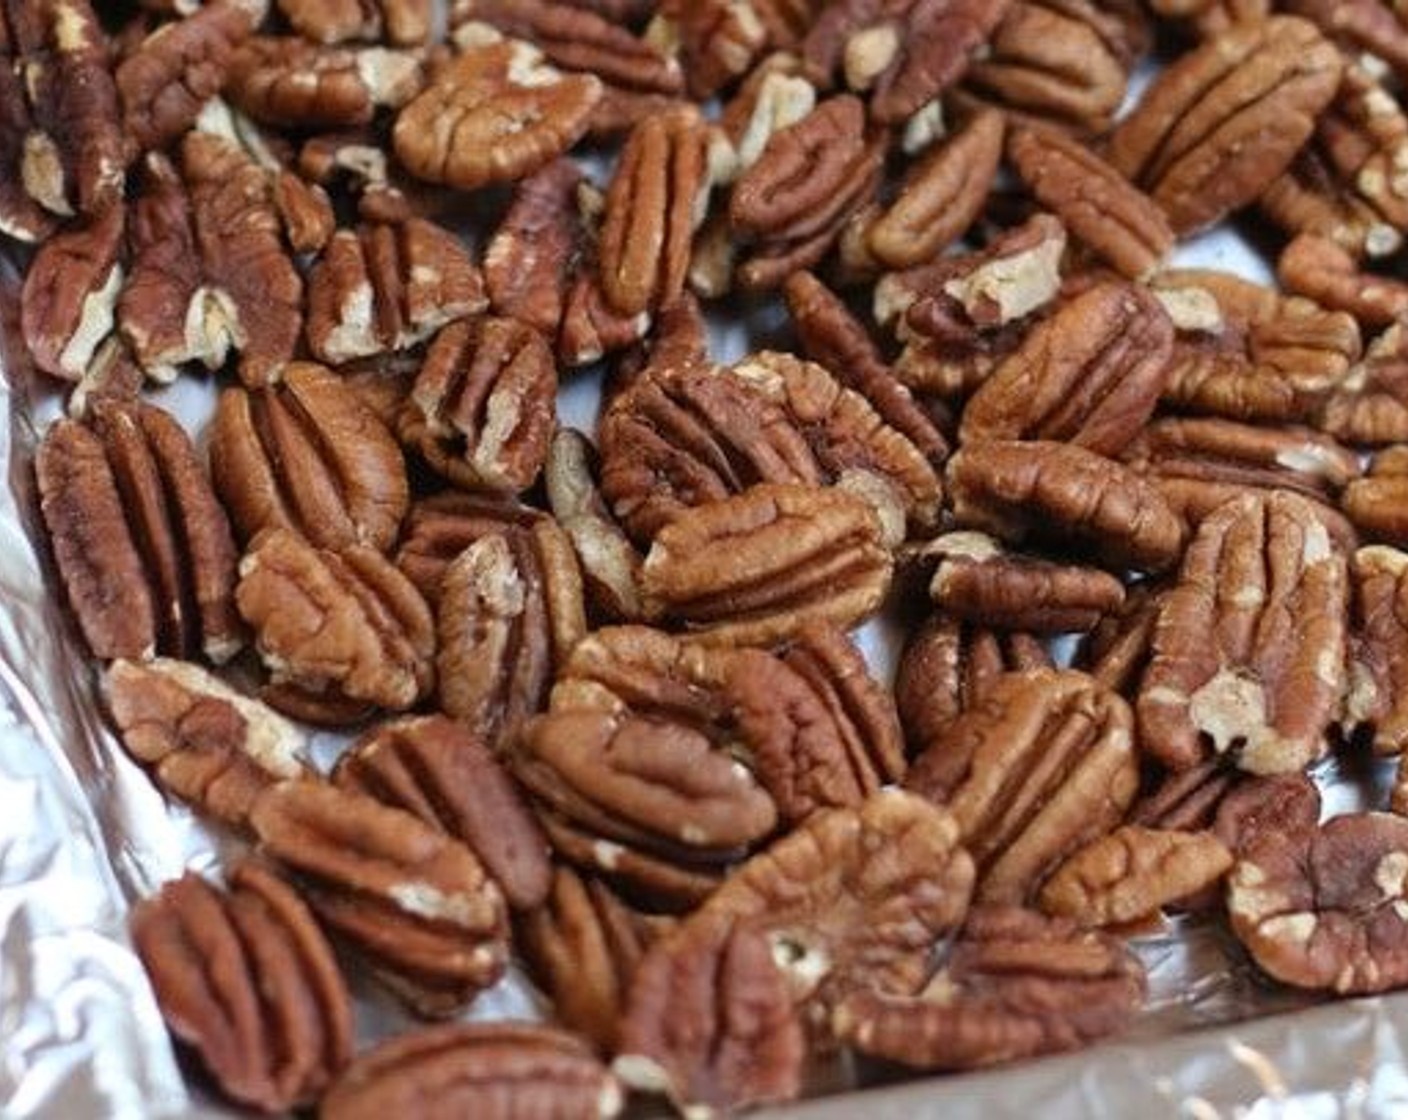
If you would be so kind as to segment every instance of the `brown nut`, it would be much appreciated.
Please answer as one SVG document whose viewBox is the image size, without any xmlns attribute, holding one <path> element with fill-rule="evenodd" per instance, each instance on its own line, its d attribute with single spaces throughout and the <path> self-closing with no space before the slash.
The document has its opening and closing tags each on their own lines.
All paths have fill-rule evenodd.
<svg viewBox="0 0 1408 1120">
<path fill-rule="evenodd" d="M 469 847 L 405 810 L 387 806 L 371 797 L 321 782 L 291 781 L 274 785 L 258 797 L 249 817 L 262 851 L 296 876 L 310 905 L 328 929 L 362 954 L 379 977 L 423 1017 L 447 1016 L 459 1011 L 481 990 L 497 982 L 507 963 L 507 918 L 503 895 Z"/>
<path fill-rule="evenodd" d="M 260 533 L 242 559 L 236 596 L 239 610 L 255 632 L 256 646 L 276 685 L 290 685 L 312 695 L 376 705 L 391 710 L 406 710 L 429 693 L 433 680 L 434 625 L 428 606 L 413 585 L 376 550 L 360 543 L 345 545 L 338 552 L 317 548 L 290 530 L 275 528 Z"/>
<path fill-rule="evenodd" d="M 1369 538 L 1399 547 L 1408 546 L 1408 519 L 1404 515 L 1406 508 L 1403 497 L 1408 491 L 1408 454 L 1400 444 L 1376 453 L 1366 477 L 1353 481 L 1343 492 L 1341 507 L 1351 522 Z"/>
<path fill-rule="evenodd" d="M 865 501 L 840 490 L 766 484 L 685 513 L 659 532 L 642 568 L 642 593 L 664 614 L 680 620 L 706 642 L 733 645 L 765 645 L 793 635 L 809 620 L 825 620 L 847 627 L 876 611 L 888 590 L 892 571 L 891 557 L 882 544 L 879 518 Z"/>
<path fill-rule="evenodd" d="M 601 81 L 589 75 L 563 74 L 544 64 L 538 50 L 518 40 L 503 40 L 472 47 L 438 72 L 424 91 L 402 109 L 391 134 L 396 154 L 408 171 L 424 181 L 470 190 L 494 182 L 517 180 L 531 174 L 574 145 L 584 133 L 593 109 L 601 94 Z"/>
<path fill-rule="evenodd" d="M 1004 675 L 985 690 L 975 704 L 952 720 L 916 759 L 905 780 L 906 787 L 950 808 L 980 872 L 975 897 L 981 901 L 1020 904 L 1034 896 L 1045 876 L 1076 850 L 1119 823 L 1137 791 L 1138 773 L 1134 750 L 1132 713 L 1123 699 L 1076 671 L 1036 670 Z"/>
<path fill-rule="evenodd" d="M 646 33 L 646 39 L 660 44 L 678 54 L 691 96 L 703 101 L 746 72 L 765 45 L 767 32 L 755 9 L 754 0 L 661 0 L 655 7 L 656 15 Z"/>
<path fill-rule="evenodd" d="M 513 909 L 530 910 L 546 902 L 552 874 L 546 839 L 522 793 L 494 755 L 472 731 L 441 715 L 388 720 L 361 737 L 340 757 L 332 774 L 334 784 L 412 813 L 426 823 L 463 842 L 479 857 Z"/>
<path fill-rule="evenodd" d="M 1312 502 L 1290 493 L 1275 491 L 1227 503 L 1203 521 L 1186 552 L 1178 582 L 1160 604 L 1151 660 L 1141 683 L 1137 704 L 1141 745 L 1171 769 L 1187 769 L 1208 755 L 1234 752 L 1238 767 L 1260 775 L 1301 770 L 1325 751 L 1324 732 L 1338 709 L 1345 685 L 1348 578 L 1346 561 Z"/>
<path fill-rule="evenodd" d="M 447 491 L 413 502 L 396 557 L 396 564 L 433 607 L 439 602 L 444 574 L 450 564 L 469 546 L 486 535 L 529 528 L 544 516 L 542 512 L 501 496 L 472 494 L 458 491 Z"/>
<path fill-rule="evenodd" d="M 225 1096 L 238 1103 L 273 1113 L 312 1103 L 353 1057 L 354 1027 L 350 996 L 331 949 L 304 902 L 287 884 L 256 860 L 244 859 L 230 870 L 228 891 L 218 890 L 193 873 L 165 884 L 158 895 L 138 903 L 131 915 L 131 934 L 170 1031 L 195 1049 Z"/>
<path fill-rule="evenodd" d="M 483 267 L 488 294 L 494 313 L 531 325 L 550 339 L 556 338 L 565 310 L 565 287 L 577 254 L 582 229 L 575 198 L 584 176 L 576 164 L 565 158 L 553 161 L 515 185 L 513 199 L 485 252 Z"/>
<path fill-rule="evenodd" d="M 1263 19 L 1270 13 L 1270 0 L 1151 0 L 1150 7 L 1153 12 L 1164 19 L 1189 21 L 1199 35 L 1206 37 L 1222 32 L 1235 23 Z M 1289 9 L 1298 6 L 1295 0 L 1284 6 Z M 1297 12 L 1303 16 L 1307 12 Z"/>
<path fill-rule="evenodd" d="M 1408 595 L 1408 554 L 1385 546 L 1371 546 L 1356 551 L 1351 562 L 1355 585 L 1350 674 L 1343 718 L 1345 729 L 1370 728 L 1376 754 L 1401 754 L 1408 746 L 1408 710 L 1403 683 L 1408 666 L 1408 611 L 1399 602 Z"/>
<path fill-rule="evenodd" d="M 258 36 L 250 38 L 235 51 L 229 67 L 228 97 L 233 104 L 255 120 L 271 125 L 302 128 L 337 128 L 368 124 L 379 107 L 399 107 L 420 91 L 422 65 L 414 53 L 371 47 L 354 50 L 319 46 L 297 36 Z"/>
<path fill-rule="evenodd" d="M 1351 255 L 1333 241 L 1313 234 L 1302 234 L 1294 239 L 1282 252 L 1277 264 L 1278 277 L 1286 290 L 1313 300 L 1327 309 L 1347 312 L 1355 317 L 1362 327 L 1387 327 L 1408 315 L 1408 283 L 1361 271 Z"/>
<path fill-rule="evenodd" d="M 324 1120 L 377 1120 L 396 1115 L 442 1120 L 469 1115 L 486 1120 L 516 1120 L 527 1108 L 534 1115 L 606 1120 L 620 1113 L 624 1094 L 615 1079 L 576 1036 L 542 1026 L 510 1023 L 477 1023 L 448 1025 L 404 1034 L 362 1055 L 331 1088 L 319 1107 Z"/>
<path fill-rule="evenodd" d="M 124 746 L 133 757 L 150 767 L 158 787 L 224 822 L 243 828 L 255 797 L 278 780 L 313 775 L 307 759 L 305 737 L 295 726 L 258 701 L 239 693 L 193 663 L 158 658 L 145 664 L 121 659 L 110 664 L 102 679 L 104 701 Z"/>
<path fill-rule="evenodd" d="M 94 401 L 85 423 L 61 418 L 52 425 L 36 453 L 35 465 L 42 512 L 66 593 L 91 651 L 99 658 L 148 659 L 157 654 L 225 662 L 243 646 L 243 632 L 234 609 L 235 551 L 229 523 L 204 474 L 192 443 L 175 419 L 158 408 L 140 402 Z"/>
<path fill-rule="evenodd" d="M 907 999 L 876 992 L 857 992 L 838 1007 L 831 1021 L 837 1038 L 862 1052 L 923 1069 L 965 1070 L 1078 1048 L 1124 1028 L 1143 1005 L 1146 985 L 1144 969 L 1137 956 L 1118 939 L 1096 931 L 1081 930 L 1070 922 L 1011 907 L 985 907 L 975 910 L 944 966 L 922 993 Z"/>
<path fill-rule="evenodd" d="M 1355 813 L 1334 818 L 1318 829 L 1284 836 L 1266 834 L 1242 854 L 1228 878 L 1227 907 L 1233 930 L 1261 968 L 1280 981 L 1301 988 L 1363 995 L 1402 986 L 1408 976 L 1408 925 L 1404 916 L 1405 875 L 1408 871 L 1408 820 L 1385 813 Z"/>
<path fill-rule="evenodd" d="M 784 975 L 775 962 L 767 936 L 747 923 L 722 918 L 687 923 L 649 949 L 635 973 L 620 1029 L 620 1046 L 611 1069 L 631 1089 L 665 1094 L 683 1115 L 730 1113 L 737 1109 L 790 1100 L 800 1096 L 806 1043 Z"/>
<path fill-rule="evenodd" d="M 432 20 L 432 0 L 276 0 L 278 9 L 291 26 L 304 37 L 315 43 L 331 44 L 354 40 L 379 40 L 383 35 L 394 44 L 408 46 L 424 43 L 430 35 Z"/>
<path fill-rule="evenodd" d="M 1156 915 L 1164 906 L 1189 897 L 1218 882 L 1233 864 L 1233 853 L 1211 832 L 1181 832 L 1126 825 L 1078 850 L 1049 876 L 1039 895 L 1040 908 L 1047 914 L 1065 917 L 1084 927 L 1122 925 Z"/>
<path fill-rule="evenodd" d="M 444 571 L 438 605 L 438 651 L 436 659 L 439 703 L 447 714 L 474 729 L 491 748 L 499 749 L 512 740 L 526 719 L 544 708 L 554 673 L 561 668 L 586 631 L 581 576 L 568 538 L 552 519 L 544 519 L 523 530 L 487 534 L 466 548 Z"/>
<path fill-rule="evenodd" d="M 1108 158 L 1114 168 L 1144 187 L 1165 212 L 1175 233 L 1188 234 L 1251 202 L 1282 173 L 1311 134 L 1316 117 L 1334 96 L 1344 66 L 1338 51 L 1307 22 L 1295 17 L 1275 16 L 1257 23 L 1241 24 L 1184 56 L 1164 71 L 1109 137 Z"/>
<path fill-rule="evenodd" d="M 1104 455 L 1118 454 L 1143 427 L 1157 404 L 1165 384 L 1174 335 L 1172 323 L 1156 299 L 1137 286 L 1101 282 L 1072 299 L 1028 332 L 1020 347 L 998 364 L 965 406 L 959 432 L 961 441 L 1033 439 L 1064 441 Z"/>
<path fill-rule="evenodd" d="M 439 473 L 464 488 L 508 492 L 524 492 L 536 482 L 546 459 L 554 425 L 557 370 L 551 349 L 538 331 L 516 320 L 487 316 L 452 324 L 441 331 L 429 348 L 398 422 L 400 439 L 415 450 Z"/>
<path fill-rule="evenodd" d="M 117 204 L 90 222 L 75 223 L 46 240 L 34 255 L 27 270 L 21 296 L 20 325 L 28 355 L 40 370 L 68 381 L 78 381 L 86 371 L 101 343 L 113 330 L 115 306 L 124 276 L 119 257 L 124 233 L 124 207 Z"/>
<path fill-rule="evenodd" d="M 228 388 L 221 394 L 210 433 L 209 450 L 212 478 L 242 537 L 248 541 L 265 528 L 280 527 L 300 532 L 315 546 L 335 549 L 355 542 L 385 551 L 395 542 L 410 499 L 404 459 L 391 434 L 340 378 L 321 366 L 297 361 L 288 366 L 279 381 L 259 389 Z"/>
<path fill-rule="evenodd" d="M 963 446 L 948 462 L 946 480 L 956 523 L 981 529 L 1013 544 L 1044 542 L 1073 549 L 1108 568 L 1159 571 L 1178 560 L 1183 544 L 1183 524 L 1153 485 L 1124 466 L 1075 445 L 1043 441 L 986 441 Z"/>
<path fill-rule="evenodd" d="M 1354 366 L 1342 384 L 1325 399 L 1315 419 L 1316 426 L 1332 436 L 1351 444 L 1375 446 L 1408 441 L 1408 334 L 1401 325 L 1395 323 L 1370 343 L 1361 361 Z"/>
<path fill-rule="evenodd" d="M 435 223 L 413 218 L 395 225 L 369 224 L 336 233 L 309 275 L 307 333 L 309 347 L 318 359 L 332 365 L 392 350 L 407 350 L 435 334 L 442 326 L 486 309 L 482 278 L 459 238 Z"/>
</svg>

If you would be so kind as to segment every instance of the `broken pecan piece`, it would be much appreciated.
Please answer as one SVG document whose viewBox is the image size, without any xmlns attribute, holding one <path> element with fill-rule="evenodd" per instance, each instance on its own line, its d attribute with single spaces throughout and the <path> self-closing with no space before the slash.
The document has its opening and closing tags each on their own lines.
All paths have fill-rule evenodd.
<svg viewBox="0 0 1408 1120">
<path fill-rule="evenodd" d="M 1351 641 L 1351 666 L 1343 719 L 1347 730 L 1362 727 L 1371 728 L 1373 749 L 1379 754 L 1402 754 L 1408 744 L 1408 621 L 1408 554 L 1385 546 L 1373 546 L 1359 549 L 1352 558 L 1352 573 L 1355 583 L 1353 633 Z"/>
<path fill-rule="evenodd" d="M 276 0 L 278 9 L 291 26 L 304 37 L 315 43 L 332 44 L 353 40 L 374 41 L 384 36 L 393 44 L 411 46 L 425 42 L 431 33 L 433 0 Z"/>
<path fill-rule="evenodd" d="M 516 319 L 537 329 L 550 339 L 555 338 L 563 317 L 567 279 L 578 253 L 581 225 L 576 201 L 583 174 L 574 162 L 564 158 L 553 161 L 515 185 L 513 199 L 485 252 L 483 266 L 486 288 L 495 314 Z"/>
<path fill-rule="evenodd" d="M 700 100 L 707 99 L 735 79 L 746 73 L 765 45 L 767 32 L 755 8 L 754 0 L 658 0 L 655 17 L 647 30 L 645 38 L 666 47 L 671 54 L 678 54 L 691 95 Z"/>
<path fill-rule="evenodd" d="M 420 91 L 421 63 L 413 53 L 374 47 L 351 49 L 320 47 L 300 37 L 255 36 L 237 47 L 230 62 L 227 95 L 232 103 L 256 121 L 277 126 L 304 128 L 342 128 L 370 123 L 378 108 L 402 106 Z"/>
</svg>

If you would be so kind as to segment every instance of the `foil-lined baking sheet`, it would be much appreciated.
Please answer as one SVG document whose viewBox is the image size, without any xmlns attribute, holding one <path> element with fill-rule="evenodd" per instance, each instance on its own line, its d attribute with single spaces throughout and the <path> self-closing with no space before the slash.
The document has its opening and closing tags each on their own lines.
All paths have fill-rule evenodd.
<svg viewBox="0 0 1408 1120">
<path fill-rule="evenodd" d="M 106 729 L 99 710 L 96 673 L 58 599 L 37 521 L 31 458 L 37 435 L 60 408 L 56 388 L 31 374 L 19 350 L 14 275 L 0 283 L 0 679 L 0 1116 L 7 1120 L 231 1116 L 179 1065 L 124 927 L 130 905 L 188 867 L 215 873 L 234 842 L 180 806 L 167 803 Z M 1132 1031 L 1120 1039 L 1079 1053 L 962 1077 L 918 1078 L 847 1061 L 816 1072 L 813 1100 L 764 1114 L 822 1120 L 910 1118 L 1091 1117 L 1292 1118 L 1408 1116 L 1408 995 L 1325 1004 L 1263 981 L 1221 925 L 1207 919 L 1181 918 L 1135 942 L 1150 971 L 1150 1003 Z M 1320 772 L 1328 814 L 1387 803 L 1382 763 L 1350 770 L 1332 761 Z M 1178 263 L 1222 268 L 1266 280 L 1265 262 L 1236 235 L 1221 230 L 1181 249 Z M 473 1006 L 469 1018 L 523 1018 L 541 1015 L 542 998 L 514 972 Z M 354 979 L 360 1039 L 366 1044 L 411 1024 L 387 997 Z M 192 377 L 157 397 L 198 433 L 214 402 L 211 381 Z M 729 361 L 777 330 L 777 317 L 766 312 L 714 332 L 715 357 Z M 878 676 L 890 679 L 902 629 L 893 619 L 870 624 L 860 638 Z M 582 377 L 565 385 L 558 407 L 563 422 L 591 429 L 598 399 L 595 381 Z M 314 760 L 328 767 L 343 743 L 325 733 L 314 738 Z"/>
</svg>

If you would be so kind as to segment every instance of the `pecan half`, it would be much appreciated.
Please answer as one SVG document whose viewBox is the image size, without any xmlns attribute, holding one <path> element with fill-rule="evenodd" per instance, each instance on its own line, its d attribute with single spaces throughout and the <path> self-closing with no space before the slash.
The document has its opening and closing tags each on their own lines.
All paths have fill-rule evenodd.
<svg viewBox="0 0 1408 1120">
<path fill-rule="evenodd" d="M 378 108 L 402 106 L 420 91 L 421 63 L 413 53 L 372 47 L 357 50 L 321 47 L 299 37 L 256 36 L 239 46 L 230 62 L 227 94 L 231 102 L 253 119 L 267 124 L 305 128 L 340 128 L 370 123 Z"/>
<path fill-rule="evenodd" d="M 719 124 L 732 149 L 727 165 L 716 172 L 715 183 L 730 183 L 759 159 L 773 134 L 800 121 L 814 109 L 816 104 L 816 89 L 801 73 L 801 64 L 795 55 L 780 52 L 770 56 L 757 65 L 722 109 Z"/>
<path fill-rule="evenodd" d="M 256 795 L 278 780 L 313 775 L 307 760 L 305 737 L 297 728 L 263 704 L 236 691 L 200 667 L 187 662 L 159 658 L 145 664 L 121 659 L 109 665 L 102 682 L 105 705 L 129 754 L 150 767 L 159 787 L 224 822 L 243 828 Z"/>
<path fill-rule="evenodd" d="M 1291 493 L 1275 491 L 1230 502 L 1203 520 L 1186 553 L 1178 582 L 1161 601 L 1151 660 L 1141 683 L 1137 706 L 1141 743 L 1150 754 L 1174 769 L 1188 769 L 1209 753 L 1234 751 L 1238 767 L 1259 774 L 1294 772 L 1316 759 L 1325 750 L 1324 733 L 1339 705 L 1345 685 L 1347 589 L 1347 563 L 1313 503 Z"/>
<path fill-rule="evenodd" d="M 1408 664 L 1408 554 L 1383 546 L 1372 546 L 1357 550 L 1352 559 L 1352 573 L 1355 583 L 1353 632 L 1351 651 L 1350 679 L 1345 700 L 1344 721 L 1347 729 L 1366 727 L 1372 730 L 1373 749 L 1380 754 L 1401 754 L 1408 745 L 1408 706 L 1403 685 Z"/>
<path fill-rule="evenodd" d="M 124 206 L 114 205 L 91 222 L 75 223 L 46 240 L 38 249 L 28 267 L 21 295 L 20 327 L 29 356 L 40 370 L 65 380 L 78 381 L 86 371 L 101 343 L 113 330 L 116 303 L 124 278 L 120 257 L 124 228 Z"/>
<path fill-rule="evenodd" d="M 375 548 L 349 543 L 336 552 L 317 548 L 290 530 L 276 528 L 263 531 L 252 543 L 241 562 L 236 596 L 239 610 L 254 631 L 258 650 L 276 685 L 288 685 L 308 694 L 371 704 L 394 710 L 408 709 L 428 693 L 433 682 L 434 625 L 430 612 L 419 592 Z"/>
<path fill-rule="evenodd" d="M 384 36 L 396 45 L 412 46 L 425 42 L 430 34 L 432 23 L 432 0 L 276 0 L 278 9 L 291 26 L 303 36 L 315 43 L 330 44 L 354 40 L 377 40 Z"/>
<path fill-rule="evenodd" d="M 1316 118 L 1334 96 L 1344 66 L 1338 51 L 1309 23 L 1296 17 L 1274 16 L 1263 21 L 1240 24 L 1182 57 L 1159 75 L 1134 110 L 1112 131 L 1107 155 L 1114 168 L 1143 187 L 1164 210 L 1174 231 L 1183 236 L 1256 199 L 1285 169 L 1312 132 Z"/>
<path fill-rule="evenodd" d="M 1347 486 L 1342 497 L 1341 508 L 1350 521 L 1369 538 L 1400 547 L 1408 546 L 1408 520 L 1405 516 L 1404 494 L 1408 494 L 1408 454 L 1398 445 L 1379 451 L 1374 457 L 1366 477 L 1354 481 Z"/>
<path fill-rule="evenodd" d="M 157 653 L 226 661 L 244 644 L 241 628 L 233 607 L 236 553 L 228 521 L 205 476 L 190 438 L 170 415 L 144 402 L 94 401 L 85 422 L 63 419 L 54 422 L 37 450 L 35 464 L 42 510 L 63 584 L 90 649 L 99 658 L 147 659 Z"/>
<path fill-rule="evenodd" d="M 986 902 L 1022 903 L 1035 894 L 1045 876 L 1077 849 L 1116 826 L 1137 792 L 1138 773 L 1133 740 L 1133 716 L 1124 700 L 1076 671 L 1035 670 L 1002 676 L 985 689 L 975 704 L 948 723 L 911 766 L 904 785 L 951 810 L 980 873 L 975 897 Z"/>
<path fill-rule="evenodd" d="M 556 337 L 564 312 L 567 278 L 576 258 L 582 229 L 575 198 L 584 176 L 575 163 L 559 158 L 516 184 L 512 201 L 485 252 L 483 266 L 486 287 L 494 313 L 531 325 L 549 338 Z"/>
<path fill-rule="evenodd" d="M 309 910 L 290 887 L 260 863 L 246 858 L 229 871 L 230 890 L 221 892 L 193 873 L 165 884 L 158 895 L 137 904 L 131 915 L 131 934 L 170 1032 L 196 1050 L 224 1094 L 240 1104 L 274 1112 L 312 1103 L 352 1057 L 354 1026 L 350 996 L 331 949 Z"/>
<path fill-rule="evenodd" d="M 1355 317 L 1362 327 L 1387 327 L 1408 316 L 1408 283 L 1361 271 L 1350 253 L 1333 241 L 1313 234 L 1301 234 L 1282 251 L 1277 263 L 1278 278 L 1288 291 L 1311 299 L 1327 309 L 1347 312 Z"/>
<path fill-rule="evenodd" d="M 449 565 L 468 547 L 484 536 L 527 529 L 543 517 L 542 512 L 501 496 L 448 491 L 415 501 L 407 519 L 401 544 L 396 555 L 396 564 L 432 606 L 439 603 L 444 574 Z"/>
<path fill-rule="evenodd" d="M 690 94 L 697 99 L 705 99 L 747 72 L 766 43 L 767 31 L 756 10 L 754 0 L 661 0 L 656 6 L 656 15 L 646 33 L 646 39 L 662 45 L 679 56 Z"/>
<path fill-rule="evenodd" d="M 1106 615 L 1081 644 L 1073 666 L 1087 672 L 1101 685 L 1130 699 L 1149 658 L 1162 583 L 1143 582 L 1127 588 L 1124 606 Z"/>
<path fill-rule="evenodd" d="M 404 460 L 393 436 L 339 376 L 316 364 L 296 362 L 287 367 L 279 381 L 259 389 L 229 388 L 221 394 L 208 440 L 212 478 L 244 540 L 251 539 L 265 528 L 282 527 L 300 532 L 315 546 L 333 549 L 358 542 L 385 551 L 395 542 L 409 503 L 409 488 Z"/>
</svg>

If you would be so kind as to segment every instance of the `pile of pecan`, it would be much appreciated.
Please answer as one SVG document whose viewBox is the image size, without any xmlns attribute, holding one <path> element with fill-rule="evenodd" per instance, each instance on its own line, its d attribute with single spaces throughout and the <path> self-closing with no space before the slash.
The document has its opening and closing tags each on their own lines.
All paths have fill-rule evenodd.
<svg viewBox="0 0 1408 1120">
<path fill-rule="evenodd" d="M 1408 757 L 1408 284 L 1392 277 L 1408 231 L 1408 11 L 1381 0 L 455 0 L 181 0 L 0 2 L 0 230 L 30 251 L 18 320 L 31 362 L 67 400 L 35 450 L 37 493 L 55 571 L 121 741 L 162 790 L 248 842 L 220 883 L 190 873 L 136 906 L 131 930 L 170 1028 L 232 1101 L 268 1111 L 318 1104 L 324 1116 L 614 1116 L 629 1092 L 659 1093 L 692 1118 L 797 1097 L 808 1062 L 842 1050 L 927 1070 L 961 1070 L 1079 1047 L 1130 1024 L 1146 998 L 1135 938 L 1168 909 L 1224 922 L 1264 972 L 1290 986 L 1348 994 L 1408 986 L 1408 762 L 1384 810 L 1322 819 L 1316 779 L 1331 753 Z M 1277 257 L 1278 286 L 1169 264 L 1178 244 L 1225 220 L 1253 226 Z M 349 979 L 380 982 L 430 1025 L 358 1055 Z M 517 961 L 547 995 L 553 1025 L 454 1022 Z M 877 679 L 850 632 L 881 613 L 907 632 L 895 682 Z M 597 378 L 601 407 L 592 436 L 557 423 L 560 380 Z M 162 384 L 204 374 L 218 379 L 218 402 L 200 418 L 165 408 Z M 723 365 L 708 344 L 718 323 L 741 325 L 769 345 Z M 309 727 L 342 729 L 349 744 L 329 774 L 310 761 Z M 1154 60 L 1157 76 L 1132 99 L 1131 73 Z"/>
</svg>

